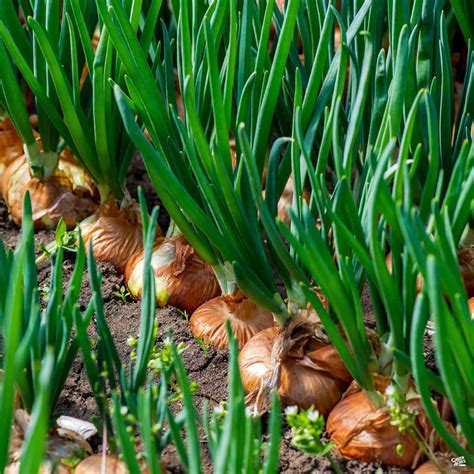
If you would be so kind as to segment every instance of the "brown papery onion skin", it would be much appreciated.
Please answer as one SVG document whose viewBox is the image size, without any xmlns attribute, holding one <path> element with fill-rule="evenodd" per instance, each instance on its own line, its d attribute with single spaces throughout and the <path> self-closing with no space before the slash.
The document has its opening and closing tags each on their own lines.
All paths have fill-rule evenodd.
<svg viewBox="0 0 474 474">
<path fill-rule="evenodd" d="M 64 153 L 60 157 L 57 169 L 47 179 L 40 179 L 31 176 L 29 165 L 25 155 L 13 161 L 5 171 L 2 182 L 2 193 L 8 208 L 10 216 L 17 225 L 21 224 L 23 212 L 23 204 L 25 193 L 29 192 L 31 200 L 34 224 L 36 229 L 54 229 L 62 218 L 66 225 L 70 229 L 83 219 L 95 212 L 97 208 L 98 193 L 92 180 L 70 155 Z"/>
<path fill-rule="evenodd" d="M 16 159 L 24 154 L 22 140 L 18 135 L 10 119 L 6 118 L 0 121 L 0 192 L 2 192 L 2 177 L 7 167 Z"/>
<path fill-rule="evenodd" d="M 278 392 L 283 405 L 288 406 L 294 405 L 306 409 L 313 406 L 325 417 L 339 400 L 352 379 L 333 345 L 318 340 L 313 337 L 308 336 L 302 343 L 292 349 L 282 360 L 280 381 Z M 271 370 L 271 358 L 274 342 L 281 331 L 281 327 L 273 327 L 260 332 L 245 345 L 239 356 L 239 364 L 244 389 L 248 394 L 258 389 Z"/>
<path fill-rule="evenodd" d="M 277 217 L 289 227 L 291 223 L 291 220 L 288 214 L 288 208 L 292 206 L 293 199 L 294 193 L 294 187 L 293 178 L 290 174 L 290 176 L 281 195 L 277 204 Z M 307 190 L 303 190 L 303 198 L 308 204 L 310 199 L 310 195 Z M 262 192 L 263 197 L 265 198 L 266 191 L 264 189 Z"/>
<path fill-rule="evenodd" d="M 278 202 L 277 211 L 278 218 L 288 226 L 291 224 L 291 220 L 288 214 L 287 209 L 292 206 L 294 193 L 294 185 L 293 178 L 294 177 L 290 176 L 285 187 L 281 196 Z M 308 204 L 310 199 L 310 195 L 307 190 L 303 190 L 303 198 Z"/>
<path fill-rule="evenodd" d="M 104 471 L 102 471 L 103 456 L 100 454 L 95 454 L 97 455 L 90 456 L 81 461 L 77 466 L 74 471 L 75 474 L 100 474 Z M 117 457 L 109 455 L 105 455 L 105 474 L 128 474 L 128 470 L 123 462 L 120 461 Z"/>
<path fill-rule="evenodd" d="M 173 238 L 159 239 L 154 248 L 151 262 L 155 277 L 155 287 L 158 304 L 162 307 L 168 304 L 192 314 L 196 308 L 220 293 L 219 283 L 212 269 L 195 251 L 182 235 Z M 144 255 L 142 250 L 130 259 L 125 270 L 125 280 L 132 296 L 137 297 L 141 296 L 143 275 Z"/>
<path fill-rule="evenodd" d="M 80 229 L 87 251 L 89 248 L 89 242 L 92 241 L 93 254 L 96 260 L 110 263 L 117 267 L 120 271 L 124 271 L 128 261 L 135 254 L 143 249 L 143 238 L 140 209 L 135 201 L 129 201 L 126 206 L 119 208 L 114 198 L 110 198 L 106 203 L 100 205 L 96 213 L 80 223 Z M 157 226 L 157 236 L 161 236 L 161 229 Z"/>
<path fill-rule="evenodd" d="M 374 406 L 367 396 L 354 381 L 342 399 L 329 414 L 326 427 L 331 440 L 336 443 L 337 447 L 343 456 L 350 459 L 357 459 L 367 462 L 374 462 L 378 460 L 388 465 L 410 468 L 419 449 L 417 441 L 408 433 L 400 433 L 399 428 L 391 424 L 388 409 L 384 406 L 380 407 Z M 417 395 L 406 402 L 408 408 L 419 414 L 416 419 L 417 426 L 424 435 L 429 431 L 427 419 L 423 412 L 421 403 Z M 375 386 L 378 391 L 383 393 L 391 381 L 390 377 L 374 376 Z M 398 455 L 397 448 L 398 444 L 402 446 L 402 454 Z"/>
<path fill-rule="evenodd" d="M 86 439 L 79 433 L 66 428 L 62 428 L 53 424 L 46 437 L 44 451 L 39 472 L 43 474 L 49 473 L 62 474 L 67 474 L 72 472 L 70 466 L 66 465 L 66 461 L 74 457 L 80 459 L 85 456 L 92 454 L 92 449 Z M 14 418 L 10 435 L 10 441 L 8 451 L 9 464 L 5 470 L 5 474 L 18 474 L 20 471 L 20 466 L 24 447 L 28 429 L 31 425 L 31 415 L 21 408 L 14 411 Z"/>
<path fill-rule="evenodd" d="M 432 461 L 426 462 L 419 467 L 414 471 L 414 474 L 474 474 L 474 468 L 466 466 L 454 466 L 453 460 L 457 460 L 458 456 L 454 454 L 444 454 L 436 453 L 436 462 L 438 463 L 439 467 Z M 438 468 L 441 467 L 442 471 Z"/>
<path fill-rule="evenodd" d="M 224 295 L 214 298 L 200 306 L 193 314 L 190 320 L 191 330 L 195 336 L 212 345 L 219 348 L 228 348 L 228 338 L 226 325 L 226 321 L 230 321 L 232 331 L 237 340 L 240 349 L 257 333 L 274 325 L 273 317 L 271 313 L 258 306 L 252 301 L 245 297 L 242 292 L 238 291 L 233 295 Z"/>
<path fill-rule="evenodd" d="M 473 319 L 474 321 L 474 297 L 471 297 L 468 301 L 469 313 L 470 311 L 471 319 Z"/>
</svg>

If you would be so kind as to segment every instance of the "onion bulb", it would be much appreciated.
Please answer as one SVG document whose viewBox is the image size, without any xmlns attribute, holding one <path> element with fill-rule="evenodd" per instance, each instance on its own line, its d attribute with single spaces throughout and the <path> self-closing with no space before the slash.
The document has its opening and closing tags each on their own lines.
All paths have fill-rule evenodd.
<svg viewBox="0 0 474 474">
<path fill-rule="evenodd" d="M 6 169 L 13 161 L 24 153 L 22 140 L 18 135 L 10 119 L 6 118 L 0 121 L 0 193 L 1 191 L 1 186 L 2 176 Z"/>
<path fill-rule="evenodd" d="M 291 220 L 287 212 L 288 207 L 292 207 L 294 192 L 294 187 L 293 178 L 294 177 L 290 176 L 286 184 L 282 194 L 278 202 L 277 211 L 278 218 L 282 221 L 287 225 L 290 226 Z M 303 190 L 303 199 L 309 204 L 310 196 L 307 190 Z"/>
<path fill-rule="evenodd" d="M 278 218 L 288 226 L 291 224 L 291 220 L 288 214 L 287 209 L 292 206 L 293 199 L 294 193 L 294 187 L 293 178 L 290 174 L 290 176 L 281 195 L 277 204 L 277 214 Z M 310 199 L 310 195 L 307 190 L 303 190 L 303 198 L 308 204 Z M 265 197 L 265 189 L 262 192 L 264 199 Z"/>
<path fill-rule="evenodd" d="M 107 474 L 128 474 L 128 470 L 123 462 L 120 461 L 116 456 L 106 455 L 96 454 L 98 455 L 93 455 L 86 458 L 79 463 L 75 469 L 74 474 L 101 474 L 104 472 Z M 102 470 L 102 466 L 105 461 L 105 471 Z"/>
<path fill-rule="evenodd" d="M 470 297 L 467 303 L 469 307 L 469 312 L 471 316 L 471 320 L 472 318 L 474 321 L 474 297 L 471 298 Z"/>
<path fill-rule="evenodd" d="M 124 206 L 120 208 L 117 205 L 115 199 L 111 198 L 107 202 L 100 205 L 96 213 L 81 222 L 79 227 L 87 249 L 89 246 L 89 241 L 92 241 L 93 254 L 96 260 L 108 262 L 116 266 L 119 270 L 124 271 L 128 261 L 135 254 L 143 249 L 143 239 L 140 209 L 136 202 L 130 201 Z M 157 228 L 157 236 L 161 236 L 161 229 Z"/>
<path fill-rule="evenodd" d="M 401 433 L 398 427 L 391 424 L 390 414 L 386 406 L 374 406 L 367 396 L 354 381 L 341 400 L 331 412 L 327 420 L 327 428 L 331 441 L 335 442 L 339 450 L 344 457 L 357 459 L 367 462 L 373 462 L 379 460 L 388 465 L 398 466 L 408 468 L 412 465 L 419 450 L 418 442 L 407 432 Z M 429 430 L 427 419 L 422 410 L 422 406 L 418 396 L 414 393 L 406 402 L 406 406 L 412 413 L 417 413 L 416 422 L 419 429 L 424 436 Z M 384 393 L 391 381 L 390 377 L 374 376 L 375 386 L 379 392 Z"/>
<path fill-rule="evenodd" d="M 4 173 L 2 184 L 2 193 L 12 219 L 17 225 L 21 224 L 22 218 L 24 195 L 29 191 L 32 205 L 33 221 L 37 229 L 51 229 L 56 227 L 59 221 L 63 219 L 68 228 L 72 228 L 80 221 L 94 212 L 97 207 L 97 192 L 93 181 L 72 157 L 62 154 L 59 160 L 56 170 L 47 179 L 41 179 L 31 176 L 29 165 L 25 155 L 13 161 Z"/>
<path fill-rule="evenodd" d="M 191 330 L 195 336 L 216 347 L 223 348 L 228 348 L 228 337 L 226 325 L 226 321 L 230 321 L 231 328 L 240 348 L 257 333 L 274 325 L 273 317 L 271 313 L 259 307 L 252 301 L 245 297 L 242 292 L 238 291 L 232 295 L 224 295 L 214 298 L 200 306 L 193 314 L 190 320 Z"/>
<path fill-rule="evenodd" d="M 162 307 L 168 304 L 186 311 L 190 314 L 200 305 L 219 294 L 220 290 L 218 282 L 210 265 L 203 261 L 182 235 L 172 238 L 158 239 L 153 250 L 151 262 L 155 277 L 155 290 L 158 303 Z M 132 296 L 137 297 L 141 296 L 144 270 L 144 253 L 142 249 L 131 257 L 125 269 L 125 280 Z"/>
<path fill-rule="evenodd" d="M 81 435 L 73 430 L 62 428 L 56 425 L 48 433 L 45 443 L 45 450 L 40 469 L 40 473 L 47 473 L 66 474 L 72 472 L 70 466 L 64 461 L 81 456 L 92 454 L 92 450 L 87 440 Z M 18 474 L 20 471 L 21 458 L 26 436 L 31 423 L 31 417 L 25 410 L 19 409 L 14 412 L 14 418 L 10 438 L 9 450 L 8 454 L 9 464 L 5 470 L 5 474 Z"/>
<path fill-rule="evenodd" d="M 267 397 L 273 389 L 277 390 L 284 406 L 294 405 L 306 409 L 313 406 L 325 417 L 339 401 L 352 378 L 334 347 L 318 329 L 319 326 L 304 320 L 296 320 L 283 329 L 279 327 L 270 328 L 260 332 L 247 342 L 239 356 L 239 364 L 244 389 L 248 394 L 248 401 L 254 402 L 256 411 L 261 412 Z"/>
<path fill-rule="evenodd" d="M 468 474 L 474 474 L 474 468 L 466 466 L 457 466 L 455 461 L 463 460 L 456 455 L 445 453 L 436 453 L 436 464 L 431 460 L 423 464 L 414 471 L 414 474 L 459 474 L 463 473 Z"/>
</svg>

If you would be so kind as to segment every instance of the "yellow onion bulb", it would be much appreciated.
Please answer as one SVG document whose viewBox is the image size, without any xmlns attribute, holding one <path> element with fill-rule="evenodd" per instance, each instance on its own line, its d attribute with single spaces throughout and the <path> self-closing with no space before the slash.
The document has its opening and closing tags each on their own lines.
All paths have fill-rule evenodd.
<svg viewBox="0 0 474 474">
<path fill-rule="evenodd" d="M 288 226 L 292 223 L 287 211 L 292 205 L 294 193 L 294 185 L 293 178 L 294 177 L 290 176 L 281 195 L 277 204 L 277 214 L 278 218 Z M 303 190 L 303 198 L 308 204 L 310 199 L 310 195 L 307 190 Z M 265 190 L 263 190 L 262 193 L 265 198 Z"/>
<path fill-rule="evenodd" d="M 16 159 L 24 154 L 22 140 L 18 135 L 10 119 L 6 118 L 0 121 L 0 193 L 2 190 L 2 177 L 7 167 Z"/>
<path fill-rule="evenodd" d="M 228 348 L 228 338 L 226 322 L 229 321 L 233 334 L 236 338 L 240 349 L 257 333 L 274 325 L 273 317 L 271 313 L 258 306 L 239 291 L 232 295 L 224 295 L 211 299 L 198 308 L 193 314 L 190 320 L 191 330 L 195 336 L 212 345 L 219 348 Z"/>
<path fill-rule="evenodd" d="M 290 226 L 291 220 L 287 212 L 288 207 L 291 207 L 292 205 L 294 193 L 294 187 L 293 178 L 294 177 L 290 176 L 286 184 L 282 194 L 278 202 L 277 208 L 277 212 L 278 218 L 282 221 L 287 225 Z M 310 199 L 310 195 L 307 190 L 303 190 L 303 198 L 308 204 Z"/>
<path fill-rule="evenodd" d="M 331 412 L 327 420 L 327 431 L 331 439 L 345 458 L 361 460 L 365 462 L 374 462 L 378 460 L 387 465 L 398 466 L 405 468 L 411 467 L 419 450 L 419 446 L 415 439 L 408 432 L 400 433 L 398 426 L 392 425 L 390 415 L 386 406 L 375 406 L 355 382 L 354 382 L 344 395 L 342 399 Z M 414 395 L 406 401 L 406 407 L 412 412 L 417 414 L 415 422 L 422 434 L 426 434 L 429 430 L 426 416 L 423 412 L 421 402 L 418 396 Z M 375 388 L 383 394 L 391 381 L 390 377 L 375 376 Z"/>
<path fill-rule="evenodd" d="M 108 474 L 128 474 L 128 470 L 123 462 L 122 462 L 115 456 L 105 455 L 105 460 L 103 454 L 96 454 L 83 459 L 76 467 L 74 471 L 75 474 L 100 474 L 104 472 Z M 105 462 L 105 471 L 101 470 Z"/>
<path fill-rule="evenodd" d="M 468 305 L 470 314 L 472 320 L 474 320 L 474 297 L 470 297 L 468 301 Z"/>
<path fill-rule="evenodd" d="M 283 405 L 288 406 L 294 405 L 306 409 L 313 406 L 324 416 L 337 404 L 352 379 L 343 362 L 333 345 L 319 340 L 309 334 L 294 347 L 282 358 L 280 378 L 277 390 Z M 239 355 L 239 364 L 244 390 L 248 393 L 257 392 L 272 371 L 272 353 L 276 339 L 282 330 L 280 327 L 273 327 L 260 332 L 246 343 Z"/>
<path fill-rule="evenodd" d="M 155 291 L 158 304 L 162 307 L 168 304 L 191 313 L 202 304 L 220 293 L 219 283 L 210 265 L 203 260 L 189 244 L 181 234 L 180 236 L 171 238 L 159 239 L 155 245 L 151 259 L 151 263 L 155 278 Z M 130 258 L 125 270 L 125 281 L 132 296 L 137 297 L 141 296 L 144 270 L 144 253 L 142 249 Z"/>
<path fill-rule="evenodd" d="M 89 423 L 77 419 L 69 418 L 69 428 L 60 427 L 58 423 L 50 429 L 45 440 L 44 451 L 39 472 L 44 473 L 68 474 L 72 471 L 66 460 L 73 458 L 79 459 L 85 456 L 92 454 L 92 450 L 88 440 L 94 432 L 89 429 L 89 433 L 76 431 L 75 427 Z M 32 422 L 31 415 L 21 408 L 14 411 L 14 418 L 10 435 L 10 441 L 8 451 L 9 464 L 5 470 L 5 474 L 17 474 L 21 472 L 20 467 L 27 434 Z"/>
<path fill-rule="evenodd" d="M 474 474 L 474 468 L 464 465 L 463 458 L 451 453 L 436 453 L 435 457 L 436 459 L 436 464 L 431 460 L 426 462 L 417 468 L 414 472 L 414 474 Z"/>
<path fill-rule="evenodd" d="M 81 222 L 79 226 L 87 251 L 91 240 L 94 258 L 99 261 L 109 262 L 115 266 L 121 271 L 125 270 L 127 263 L 134 254 L 143 250 L 143 233 L 141 222 L 141 213 L 139 207 L 135 201 L 130 201 L 124 206 L 119 208 L 114 198 L 110 198 L 107 202 L 100 205 L 96 213 Z M 161 236 L 161 229 L 157 226 L 157 236 Z"/>
<path fill-rule="evenodd" d="M 70 156 L 64 154 L 60 156 L 56 170 L 47 179 L 41 179 L 31 176 L 30 169 L 27 158 L 23 155 L 12 162 L 5 171 L 2 183 L 2 193 L 8 208 L 9 213 L 12 219 L 17 225 L 21 225 L 22 217 L 24 196 L 28 190 L 32 205 L 32 215 L 35 228 L 40 229 L 52 229 L 56 227 L 59 221 L 63 219 L 68 228 L 73 228 L 76 224 L 96 210 L 98 197 L 96 188 L 94 183 L 81 166 L 76 163 Z"/>
</svg>

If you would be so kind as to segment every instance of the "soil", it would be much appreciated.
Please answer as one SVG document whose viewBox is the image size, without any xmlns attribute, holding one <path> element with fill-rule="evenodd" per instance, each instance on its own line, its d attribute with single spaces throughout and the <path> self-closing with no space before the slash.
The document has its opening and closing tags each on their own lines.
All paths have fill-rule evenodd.
<svg viewBox="0 0 474 474">
<path fill-rule="evenodd" d="M 188 347 L 182 356 L 190 379 L 198 383 L 199 389 L 195 395 L 199 406 L 199 399 L 206 399 L 211 407 L 215 401 L 225 400 L 227 396 L 227 373 L 228 355 L 226 351 L 210 348 L 204 351 L 193 337 L 188 324 L 181 312 L 171 307 L 156 310 L 156 316 L 159 323 L 158 340 L 162 340 L 170 333 L 176 342 L 182 342 Z M 139 335 L 140 303 L 129 298 L 124 303 L 115 293 L 124 285 L 123 276 L 113 266 L 99 262 L 98 266 L 103 276 L 103 295 L 107 320 L 122 360 L 128 360 L 130 349 L 126 343 L 128 337 Z M 62 414 L 88 420 L 98 415 L 96 406 L 80 355 L 73 366 L 56 409 L 56 415 Z M 284 425 L 281 443 L 280 472 L 289 474 L 310 473 L 333 473 L 326 459 L 308 456 L 291 447 L 291 430 Z M 349 461 L 343 460 L 335 449 L 332 456 L 338 461 L 343 472 L 358 473 L 407 473 L 402 469 L 383 466 L 379 463 L 365 463 L 353 460 Z M 160 203 L 148 179 L 141 161 L 136 160 L 129 179 L 132 196 L 136 196 L 137 186 L 143 187 L 149 207 Z M 9 220 L 4 202 L 0 198 L 0 237 L 8 246 L 14 246 L 18 240 L 19 230 Z M 164 452 L 163 461 L 169 472 L 175 473 L 184 472 L 173 447 Z M 50 272 L 48 259 L 40 264 L 39 273 L 40 287 L 49 284 Z M 63 269 L 65 286 L 72 272 L 74 259 L 73 253 L 65 256 Z M 83 282 L 81 305 L 83 310 L 91 295 L 90 283 L 86 277 Z M 48 243 L 55 237 L 52 231 L 41 231 L 36 234 L 37 246 L 41 242 Z M 203 472 L 212 472 L 212 466 L 205 452 L 203 458 Z M 161 210 L 159 222 L 164 230 L 167 226 L 170 218 Z M 373 326 L 373 320 L 370 316 L 370 300 L 365 297 L 368 320 L 368 326 Z M 100 440 L 96 439 L 94 445 L 97 450 L 100 445 Z M 433 360 L 431 347 L 427 357 Z"/>
</svg>

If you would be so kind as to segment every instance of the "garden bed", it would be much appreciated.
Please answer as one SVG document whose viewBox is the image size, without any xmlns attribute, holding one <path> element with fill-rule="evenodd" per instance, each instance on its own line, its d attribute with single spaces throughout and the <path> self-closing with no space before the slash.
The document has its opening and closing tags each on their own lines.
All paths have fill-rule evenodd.
<svg viewBox="0 0 474 474">
<path fill-rule="evenodd" d="M 202 347 L 192 334 L 189 325 L 181 311 L 171 307 L 156 310 L 159 334 L 157 343 L 161 341 L 170 333 L 176 343 L 183 342 L 187 348 L 182 357 L 191 380 L 197 383 L 199 388 L 195 395 L 197 406 L 204 398 L 212 408 L 227 397 L 228 351 L 216 349 L 212 346 Z M 124 362 L 129 358 L 130 349 L 126 342 L 129 336 L 137 337 L 139 331 L 140 317 L 140 303 L 128 297 L 123 301 L 118 294 L 124 285 L 123 275 L 110 264 L 98 262 L 98 266 L 103 276 L 103 296 L 107 320 L 121 357 Z M 66 415 L 89 421 L 98 415 L 95 402 L 80 354 L 72 368 L 56 410 L 56 415 Z M 281 442 L 280 455 L 280 472 L 289 473 L 321 473 L 332 472 L 326 458 L 305 455 L 291 446 L 291 429 L 284 424 Z M 377 472 L 402 474 L 409 471 L 396 467 L 385 466 L 380 463 L 367 463 L 354 460 L 344 460 L 334 447 L 332 456 L 337 460 L 344 472 L 359 473 L 373 473 Z M 150 206 L 160 204 L 150 185 L 141 161 L 137 158 L 132 168 L 132 173 L 129 177 L 129 188 L 135 193 L 139 185 L 144 189 L 147 201 Z M 4 202 L 0 197 L 0 235 L 7 245 L 14 247 L 20 235 L 19 228 L 9 221 Z M 163 461 L 169 472 L 176 473 L 185 472 L 178 460 L 174 447 L 170 446 L 164 452 Z M 39 288 L 47 288 L 50 282 L 50 263 L 47 258 L 39 265 Z M 367 327 L 373 328 L 374 324 L 368 292 L 364 291 L 363 298 Z M 46 244 L 54 239 L 54 231 L 41 231 L 34 234 L 37 246 L 42 242 Z M 65 259 L 63 281 L 67 282 L 71 275 L 74 263 L 74 254 L 68 254 Z M 84 309 L 91 296 L 89 279 L 84 279 L 80 303 Z M 434 354 L 429 336 L 426 342 L 426 352 L 427 364 L 431 369 L 434 365 Z M 208 456 L 204 451 L 203 456 L 203 472 L 212 472 L 212 465 Z M 161 226 L 165 229 L 170 219 L 161 208 L 159 220 Z M 96 436 L 90 443 L 98 453 L 101 448 L 101 439 Z M 201 432 L 201 441 L 206 439 Z"/>
</svg>

